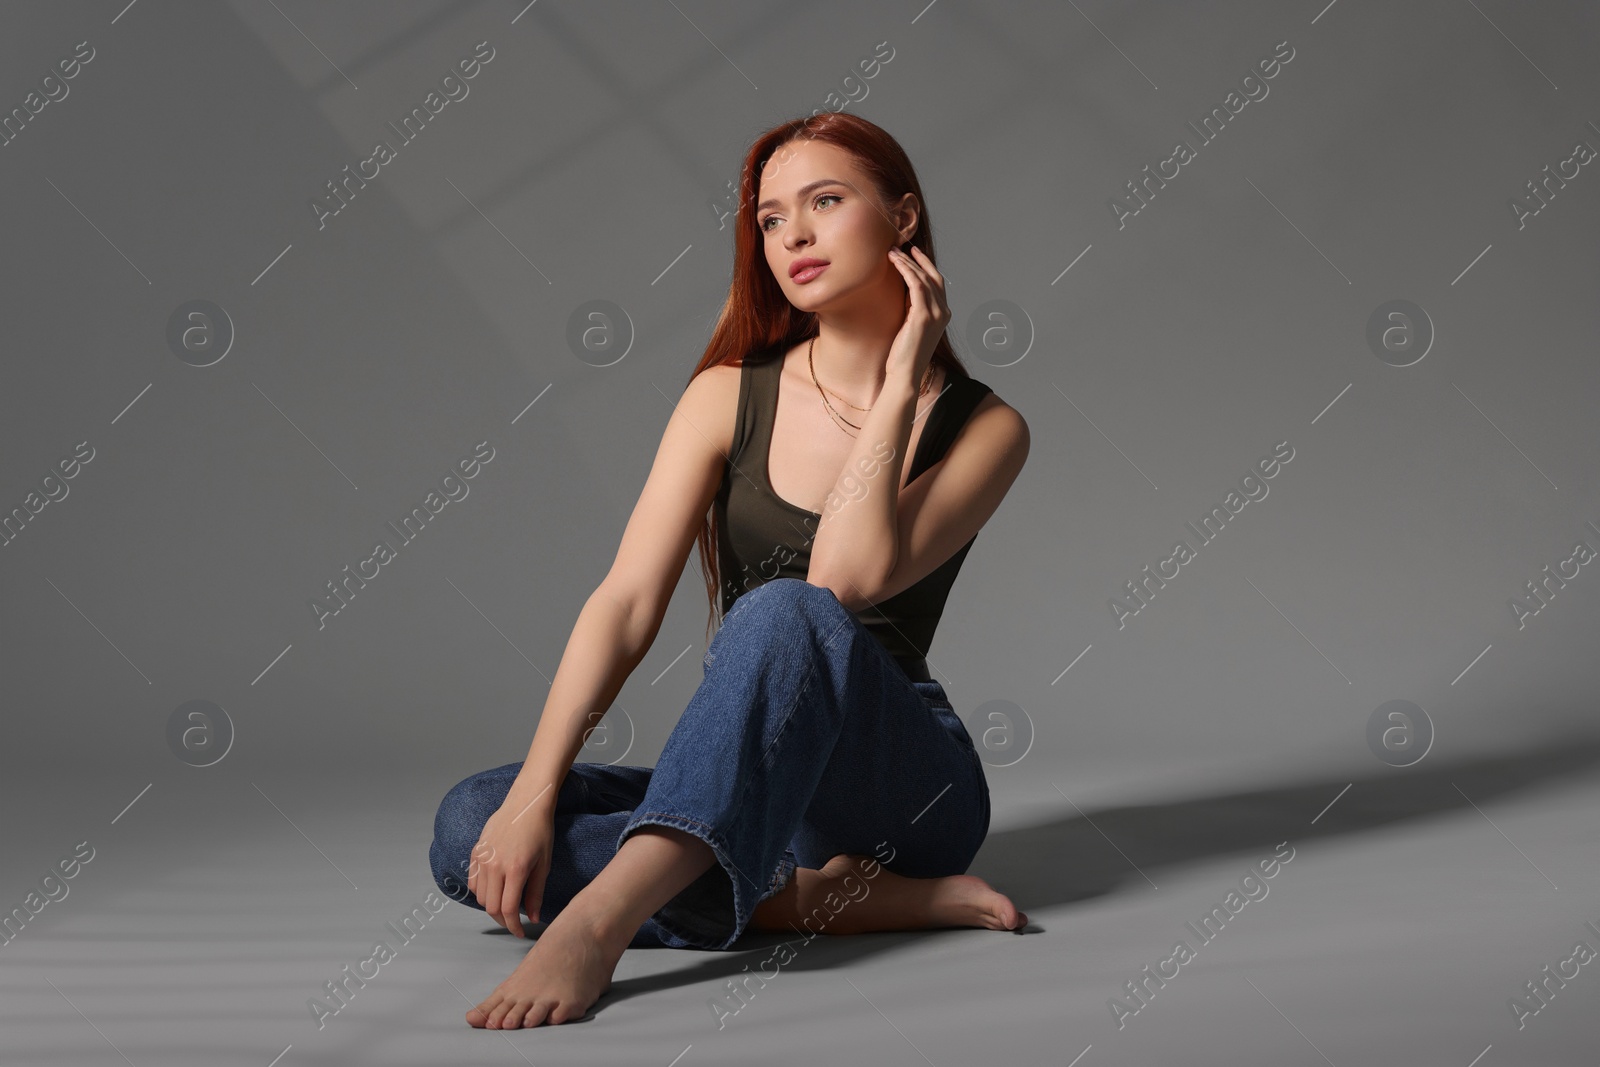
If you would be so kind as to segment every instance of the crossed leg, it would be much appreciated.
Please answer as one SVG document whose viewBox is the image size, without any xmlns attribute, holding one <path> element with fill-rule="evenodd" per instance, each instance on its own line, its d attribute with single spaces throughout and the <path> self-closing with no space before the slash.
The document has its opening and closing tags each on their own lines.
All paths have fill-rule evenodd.
<svg viewBox="0 0 1600 1067">
<path fill-rule="evenodd" d="M 637 926 L 716 861 L 708 845 L 693 835 L 667 827 L 646 826 L 627 840 L 609 865 L 549 924 L 512 974 L 466 1015 L 467 1022 L 477 1028 L 512 1029 L 564 1022 L 583 1016 L 610 987 L 612 975 Z M 761 931 L 789 932 L 810 921 L 809 930 L 839 935 L 880 931 L 951 927 L 1021 930 L 1028 919 L 1009 899 L 972 874 L 922 879 L 896 875 L 869 857 L 839 855 L 817 870 L 798 868 L 783 889 L 759 903 L 749 924 Z"/>
<path fill-rule="evenodd" d="M 640 808 L 672 810 L 682 793 L 715 810 L 726 783 L 704 772 L 704 741 L 733 733 L 761 752 L 776 751 L 780 739 L 796 761 L 825 745 L 832 754 L 807 813 L 816 817 L 805 843 L 813 861 L 838 851 L 816 871 L 799 866 L 783 889 L 751 907 L 747 926 L 782 932 L 809 924 L 835 934 L 957 926 L 1016 930 L 1027 922 L 1010 900 L 976 876 L 911 877 L 894 873 L 857 852 L 875 830 L 859 817 L 863 808 L 894 822 L 914 870 L 956 866 L 948 852 L 975 848 L 983 833 L 969 806 L 955 805 L 955 817 L 941 824 L 940 811 L 919 826 L 908 810 L 923 803 L 918 790 L 939 799 L 952 778 L 972 785 L 970 755 L 936 741 L 938 729 L 910 714 L 851 715 L 851 707 L 922 709 L 920 697 L 903 693 L 883 655 L 851 654 L 874 640 L 829 592 L 796 580 L 778 580 L 751 592 L 742 616 L 731 614 L 712 649 L 740 652 L 739 666 L 717 665 L 717 686 L 700 689 L 666 743 Z M 614 968 L 638 928 L 718 862 L 705 840 L 673 827 L 637 822 L 602 870 L 558 913 L 512 975 L 466 1015 L 474 1027 L 511 1028 L 564 1022 L 584 1015 L 609 988 Z M 906 750 L 908 741 L 928 748 L 928 758 L 906 766 L 892 785 L 863 771 L 879 753 Z M 801 762 L 784 763 L 783 753 L 754 767 L 768 777 L 779 767 L 793 779 Z M 742 857 L 754 851 L 748 838 L 729 846 Z M 648 800 L 664 780 L 660 805 Z"/>
<path fill-rule="evenodd" d="M 839 855 L 817 870 L 799 867 L 782 890 L 758 904 L 749 926 L 764 932 L 791 932 L 810 922 L 807 930 L 840 935 L 885 931 L 953 927 L 974 927 L 998 930 L 1020 930 L 1029 920 L 1009 899 L 978 876 L 964 874 L 931 878 L 899 876 L 867 856 Z"/>
</svg>

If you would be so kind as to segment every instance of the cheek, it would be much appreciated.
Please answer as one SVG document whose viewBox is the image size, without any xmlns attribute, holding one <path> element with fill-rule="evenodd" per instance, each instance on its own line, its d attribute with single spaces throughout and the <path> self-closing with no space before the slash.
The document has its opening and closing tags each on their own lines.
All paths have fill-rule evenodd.
<svg viewBox="0 0 1600 1067">
<path fill-rule="evenodd" d="M 865 276 L 879 273 L 885 269 L 895 274 L 895 269 L 884 251 L 877 251 L 882 239 L 881 229 L 873 225 L 869 219 L 843 228 L 834 235 L 833 245 L 838 249 L 837 259 L 845 261 L 853 275 Z"/>
</svg>

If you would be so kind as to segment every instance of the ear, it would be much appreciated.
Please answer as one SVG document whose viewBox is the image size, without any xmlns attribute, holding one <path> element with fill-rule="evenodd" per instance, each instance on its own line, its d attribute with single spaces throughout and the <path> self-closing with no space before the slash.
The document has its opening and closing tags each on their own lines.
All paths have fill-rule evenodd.
<svg viewBox="0 0 1600 1067">
<path fill-rule="evenodd" d="M 915 194 L 907 192 L 894 207 L 893 215 L 901 243 L 908 243 L 917 230 L 920 223 L 920 204 Z"/>
</svg>

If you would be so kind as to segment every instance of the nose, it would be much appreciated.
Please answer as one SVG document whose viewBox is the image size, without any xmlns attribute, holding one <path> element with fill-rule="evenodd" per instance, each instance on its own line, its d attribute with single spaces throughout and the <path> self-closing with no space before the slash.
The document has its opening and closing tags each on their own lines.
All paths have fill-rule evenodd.
<svg viewBox="0 0 1600 1067">
<path fill-rule="evenodd" d="M 809 233 L 791 221 L 785 225 L 784 244 L 786 249 L 792 252 L 810 246 Z"/>
</svg>

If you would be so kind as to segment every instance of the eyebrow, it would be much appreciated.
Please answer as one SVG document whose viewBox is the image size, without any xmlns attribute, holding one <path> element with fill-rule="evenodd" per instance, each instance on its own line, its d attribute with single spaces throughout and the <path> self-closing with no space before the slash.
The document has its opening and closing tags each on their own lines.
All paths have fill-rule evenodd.
<svg viewBox="0 0 1600 1067">
<path fill-rule="evenodd" d="M 849 183 L 834 179 L 819 179 L 800 188 L 797 192 L 797 199 L 803 199 L 816 189 L 829 185 L 840 185 L 849 188 Z M 780 205 L 776 198 L 763 201 L 754 208 L 757 213 L 768 207 L 774 207 Z"/>
</svg>

